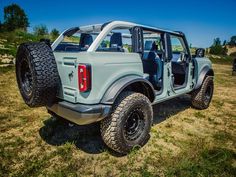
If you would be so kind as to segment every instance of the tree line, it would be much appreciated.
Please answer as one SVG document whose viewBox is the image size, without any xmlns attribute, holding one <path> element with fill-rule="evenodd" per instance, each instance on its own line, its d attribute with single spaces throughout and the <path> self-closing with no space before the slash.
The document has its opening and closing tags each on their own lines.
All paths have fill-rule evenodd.
<svg viewBox="0 0 236 177">
<path fill-rule="evenodd" d="M 29 20 L 25 12 L 19 5 L 15 4 L 11 4 L 11 5 L 4 7 L 4 17 L 3 22 L 2 24 L 0 20 L 0 32 L 11 32 L 17 30 L 21 30 L 25 32 L 27 32 L 27 29 L 29 26 L 30 25 Z M 59 36 L 59 32 L 56 28 L 52 29 L 50 33 L 49 32 L 46 26 L 47 25 L 38 25 L 33 28 L 33 31 L 34 35 L 41 37 L 48 35 L 53 39 L 57 38 Z"/>
<path fill-rule="evenodd" d="M 11 5 L 5 7 L 4 10 L 4 20 L 2 24 L 0 21 L 0 32 L 11 32 L 15 30 L 22 30 L 27 33 L 27 29 L 30 25 L 29 20 L 25 12 L 19 5 L 15 4 L 11 4 Z M 212 45 L 211 46 L 209 52 L 210 54 L 221 55 L 226 55 L 228 50 L 227 47 L 235 47 L 236 45 L 236 36 L 232 36 L 229 41 L 224 40 L 223 44 L 220 39 L 221 38 L 215 38 Z M 59 35 L 59 31 L 55 28 L 50 31 L 52 32 L 49 32 L 46 26 L 47 25 L 38 25 L 33 28 L 33 34 L 39 38 L 41 37 L 50 36 L 51 39 L 55 40 Z"/>
<path fill-rule="evenodd" d="M 236 47 L 236 36 L 232 36 L 229 41 L 224 40 L 223 44 L 220 39 L 221 38 L 215 38 L 212 45 L 211 45 L 209 53 L 211 54 L 218 55 L 227 55 L 228 47 L 230 48 L 231 47 Z"/>
</svg>

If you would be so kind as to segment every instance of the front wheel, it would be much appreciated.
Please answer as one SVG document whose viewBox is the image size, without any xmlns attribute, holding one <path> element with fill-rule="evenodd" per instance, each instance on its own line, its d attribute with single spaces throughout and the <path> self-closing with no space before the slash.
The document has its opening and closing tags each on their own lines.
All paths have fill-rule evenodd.
<svg viewBox="0 0 236 177">
<path fill-rule="evenodd" d="M 114 106 L 112 114 L 101 122 L 101 134 L 103 139 L 107 146 L 116 151 L 122 154 L 126 154 L 135 147 L 141 147 L 147 142 L 149 138 L 149 134 L 151 127 L 153 119 L 153 112 L 151 104 L 149 100 L 145 95 L 138 93 L 128 91 L 120 94 Z"/>
<path fill-rule="evenodd" d="M 194 108 L 202 110 L 202 109 L 206 109 L 208 108 L 210 103 L 212 99 L 214 88 L 214 86 L 213 77 L 207 76 L 203 82 L 202 86 L 198 89 L 192 92 L 191 96 L 192 98 L 192 105 Z"/>
</svg>

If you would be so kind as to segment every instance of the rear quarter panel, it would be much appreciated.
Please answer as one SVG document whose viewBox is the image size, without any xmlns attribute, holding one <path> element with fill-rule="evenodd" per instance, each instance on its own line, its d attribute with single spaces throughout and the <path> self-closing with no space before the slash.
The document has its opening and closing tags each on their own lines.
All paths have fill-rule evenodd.
<svg viewBox="0 0 236 177">
<path fill-rule="evenodd" d="M 73 53 L 57 52 L 53 52 L 56 59 L 59 73 L 61 80 L 61 85 L 60 92 L 58 97 L 64 100 L 74 103 L 92 104 L 96 104 L 100 102 L 107 89 L 116 81 L 121 78 L 126 76 L 133 75 L 143 77 L 143 69 L 141 59 L 138 53 L 133 53 L 106 52 L 87 52 Z M 78 63 L 85 63 L 91 65 L 92 77 L 92 88 L 89 92 L 80 93 L 78 87 Z"/>
</svg>

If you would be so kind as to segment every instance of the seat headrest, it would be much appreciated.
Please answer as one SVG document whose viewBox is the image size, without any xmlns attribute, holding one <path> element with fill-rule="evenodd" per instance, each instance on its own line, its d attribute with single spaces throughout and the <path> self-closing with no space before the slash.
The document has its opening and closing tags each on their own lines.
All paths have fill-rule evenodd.
<svg viewBox="0 0 236 177">
<path fill-rule="evenodd" d="M 145 41 L 144 51 L 145 50 L 151 50 L 153 41 Z"/>
<path fill-rule="evenodd" d="M 79 43 L 81 47 L 85 47 L 85 45 L 89 45 L 90 46 L 92 44 L 93 40 L 92 36 L 90 34 L 82 33 L 81 34 L 80 39 L 80 43 Z"/>
<path fill-rule="evenodd" d="M 152 46 L 151 51 L 155 51 L 155 53 L 158 49 L 158 47 L 155 41 L 152 43 Z"/>
<path fill-rule="evenodd" d="M 115 47 L 113 46 L 118 47 L 122 47 L 123 43 L 122 45 L 122 37 L 121 33 L 113 33 L 110 39 L 110 47 Z"/>
<path fill-rule="evenodd" d="M 150 41 L 152 40 L 148 41 L 145 41 L 145 43 L 144 50 L 153 51 L 157 51 L 158 49 L 158 47 L 155 41 Z"/>
</svg>

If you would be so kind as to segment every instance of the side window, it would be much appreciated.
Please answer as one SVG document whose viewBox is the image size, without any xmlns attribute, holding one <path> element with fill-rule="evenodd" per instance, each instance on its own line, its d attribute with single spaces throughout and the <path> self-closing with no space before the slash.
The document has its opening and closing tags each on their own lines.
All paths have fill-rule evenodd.
<svg viewBox="0 0 236 177">
<path fill-rule="evenodd" d="M 99 53 L 99 51 L 108 52 L 126 52 L 130 53 L 132 48 L 132 43 L 130 30 L 128 29 L 114 29 L 106 36 L 100 44 L 100 45 L 97 50 Z"/>
<path fill-rule="evenodd" d="M 175 36 L 171 36 L 171 41 L 172 49 L 173 53 L 178 53 L 187 51 L 185 49 L 184 43 L 182 38 Z"/>
</svg>

